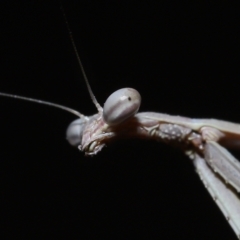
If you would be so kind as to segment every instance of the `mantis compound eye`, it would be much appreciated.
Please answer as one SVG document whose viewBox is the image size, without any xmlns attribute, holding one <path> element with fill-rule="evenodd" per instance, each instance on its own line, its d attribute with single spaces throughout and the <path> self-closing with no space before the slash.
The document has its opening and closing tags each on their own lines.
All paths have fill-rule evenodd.
<svg viewBox="0 0 240 240">
<path fill-rule="evenodd" d="M 66 134 L 66 138 L 70 144 L 70 145 L 74 146 L 78 146 L 81 145 L 82 137 L 86 122 L 86 120 L 81 118 L 79 119 L 77 119 L 70 123 L 70 124 L 67 129 Z"/>
<path fill-rule="evenodd" d="M 133 116 L 138 110 L 140 106 L 141 102 L 141 97 L 139 93 L 135 89 L 129 88 L 123 88 L 116 91 L 109 96 L 104 105 L 103 110 L 103 116 L 104 120 L 107 124 L 111 126 L 116 125 Z"/>
</svg>

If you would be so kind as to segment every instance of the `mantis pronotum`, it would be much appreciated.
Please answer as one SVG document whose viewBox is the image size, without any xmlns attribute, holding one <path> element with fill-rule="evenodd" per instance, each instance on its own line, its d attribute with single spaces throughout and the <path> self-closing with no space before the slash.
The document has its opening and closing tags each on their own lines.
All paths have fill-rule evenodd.
<svg viewBox="0 0 240 240">
<path fill-rule="evenodd" d="M 145 103 L 147 101 L 145 97 L 144 98 Z M 103 150 L 106 152 L 107 150 L 108 149 Z M 17 90 L 14 91 L 17 93 Z M 98 95 L 97 92 L 96 94 Z M 188 104 L 187 102 L 186 105 Z M 142 92 L 141 90 L 140 92 Z M 189 115 L 191 115 L 190 113 Z M 133 86 L 134 86 L 134 85 L 133 84 Z M 154 86 L 153 85 L 153 87 L 154 87 Z M 164 111 L 165 111 L 165 110 L 164 109 Z M 214 115 L 214 114 L 213 113 L 213 115 Z M 116 142 L 116 144 L 117 144 L 117 143 Z M 110 148 L 110 147 L 109 146 L 109 148 Z M 176 202 L 176 204 L 177 204 L 177 203 Z M 207 215 L 207 214 L 206 213 L 206 215 Z"/>
</svg>

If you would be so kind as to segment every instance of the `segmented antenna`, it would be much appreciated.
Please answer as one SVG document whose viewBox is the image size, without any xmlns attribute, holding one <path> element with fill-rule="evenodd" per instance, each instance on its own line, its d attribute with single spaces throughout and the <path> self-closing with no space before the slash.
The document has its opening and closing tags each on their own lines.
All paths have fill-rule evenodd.
<svg viewBox="0 0 240 240">
<path fill-rule="evenodd" d="M 53 107 L 67 111 L 81 118 L 88 120 L 88 117 L 85 116 L 79 112 L 75 110 L 68 107 L 50 102 L 32 98 L 25 97 L 17 95 L 5 93 L 0 92 L 0 96 L 11 98 L 13 98 L 21 100 L 28 101 Z M 74 41 L 73 36 L 71 31 L 67 20 L 66 15 L 62 6 L 61 7 L 66 24 L 68 30 L 72 45 L 74 49 L 80 68 L 84 78 L 85 82 L 87 86 L 88 91 L 92 100 L 98 111 L 98 112 L 102 112 L 103 111 L 101 106 L 100 105 L 97 101 L 93 93 L 90 85 L 85 72 L 79 55 Z"/>
<path fill-rule="evenodd" d="M 64 110 L 69 112 L 81 118 L 86 119 L 88 118 L 79 112 L 75 110 L 65 106 L 53 103 L 46 101 L 30 98 L 17 95 L 16 95 L 5 93 L 0 92 L 0 96 L 6 97 L 13 98 L 21 100 L 28 101 L 32 102 L 49 106 Z"/>
<path fill-rule="evenodd" d="M 98 111 L 98 112 L 102 112 L 103 110 L 99 103 L 94 95 L 90 85 L 84 69 L 83 66 L 82 62 L 78 53 L 76 45 L 70 28 L 65 12 L 63 6 L 61 6 L 61 7 L 65 21 L 69 34 L 72 45 L 78 61 L 80 68 L 86 84 L 87 86 L 88 91 L 92 100 Z"/>
</svg>

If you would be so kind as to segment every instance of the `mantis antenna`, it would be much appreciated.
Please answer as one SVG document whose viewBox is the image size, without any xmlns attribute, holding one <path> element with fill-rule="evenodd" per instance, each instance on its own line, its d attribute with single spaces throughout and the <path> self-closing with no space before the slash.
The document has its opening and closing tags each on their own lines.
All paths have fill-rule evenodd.
<svg viewBox="0 0 240 240">
<path fill-rule="evenodd" d="M 58 104 L 57 104 L 50 102 L 37 99 L 30 98 L 17 95 L 16 95 L 5 93 L 0 92 L 0 96 L 6 97 L 13 98 L 26 101 L 34 102 L 36 103 L 45 105 L 61 109 L 69 112 L 81 118 L 87 118 L 84 115 L 77 111 L 68 107 Z"/>
<path fill-rule="evenodd" d="M 79 55 L 77 49 L 76 45 L 74 41 L 73 36 L 68 23 L 66 15 L 62 6 L 61 7 L 66 24 L 69 34 L 72 45 L 78 61 L 80 68 L 84 78 L 85 82 L 87 86 L 88 91 L 92 100 L 98 111 L 98 112 L 102 112 L 103 110 L 99 103 L 97 101 L 95 96 L 94 95 L 88 80 L 85 72 Z M 0 92 L 0 96 L 18 99 L 21 100 L 28 101 L 53 107 L 67 111 L 79 117 L 84 119 L 88 119 L 88 118 L 79 112 L 75 110 L 68 107 L 50 102 L 32 98 L 25 97 L 17 95 L 5 93 Z"/>
<path fill-rule="evenodd" d="M 74 49 L 75 54 L 77 58 L 80 68 L 86 84 L 87 86 L 88 91 L 92 100 L 98 111 L 98 112 L 102 112 L 103 110 L 99 103 L 94 95 L 90 85 L 84 69 L 82 62 L 78 53 L 76 45 L 70 28 L 69 25 L 65 12 L 63 6 L 61 6 L 61 7 L 65 21 L 69 34 L 72 45 Z"/>
</svg>

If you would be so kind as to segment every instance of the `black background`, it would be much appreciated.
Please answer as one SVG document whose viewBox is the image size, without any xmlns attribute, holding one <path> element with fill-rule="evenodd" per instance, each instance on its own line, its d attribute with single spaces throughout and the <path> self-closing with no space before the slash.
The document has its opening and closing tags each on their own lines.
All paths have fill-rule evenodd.
<svg viewBox="0 0 240 240">
<path fill-rule="evenodd" d="M 83 153 L 69 146 L 65 138 L 66 127 L 75 117 L 70 114 L 57 109 L 7 98 L 0 98 L 0 179 L 1 239 L 8 238 L 54 239 L 58 237 L 65 239 L 179 239 L 236 239 L 233 232 L 200 181 L 190 161 L 183 153 L 164 144 L 149 141 L 131 140 L 114 142 L 93 158 L 86 158 Z M 153 111 L 199 118 L 214 118 L 240 122 L 239 105 L 239 26 L 237 26 L 237 9 L 226 1 L 213 2 L 205 1 L 191 3 L 180 1 L 127 1 L 64 1 L 63 3 L 76 44 L 95 95 L 101 104 L 114 91 L 123 87 L 134 87 L 142 94 L 141 111 Z M 58 1 L 30 1 L 8 2 L 1 1 L 1 47 L 0 91 L 46 100 L 72 107 L 87 115 L 91 115 L 96 112 L 85 86 L 70 40 L 64 19 Z"/>
</svg>

